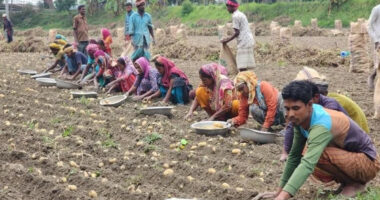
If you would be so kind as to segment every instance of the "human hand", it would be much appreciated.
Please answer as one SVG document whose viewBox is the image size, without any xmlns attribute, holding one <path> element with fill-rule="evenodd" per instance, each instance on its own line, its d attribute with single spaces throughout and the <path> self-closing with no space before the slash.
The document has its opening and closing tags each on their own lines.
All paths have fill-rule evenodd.
<svg viewBox="0 0 380 200">
<path fill-rule="evenodd" d="M 227 122 L 228 123 L 232 125 L 230 126 L 235 126 L 234 120 L 231 118 L 232 119 L 228 119 Z"/>
<path fill-rule="evenodd" d="M 192 118 L 193 114 L 192 112 L 188 112 L 184 117 L 185 120 L 190 119 Z"/>
<path fill-rule="evenodd" d="M 263 127 L 262 126 L 261 131 L 268 132 L 268 128 Z"/>
<path fill-rule="evenodd" d="M 143 99 L 143 97 L 141 96 L 134 96 L 133 99 L 134 101 L 138 101 Z"/>
<path fill-rule="evenodd" d="M 267 199 L 271 198 L 272 199 L 276 197 L 277 192 L 266 192 L 258 194 L 255 198 L 251 199 L 253 200 Z"/>
</svg>

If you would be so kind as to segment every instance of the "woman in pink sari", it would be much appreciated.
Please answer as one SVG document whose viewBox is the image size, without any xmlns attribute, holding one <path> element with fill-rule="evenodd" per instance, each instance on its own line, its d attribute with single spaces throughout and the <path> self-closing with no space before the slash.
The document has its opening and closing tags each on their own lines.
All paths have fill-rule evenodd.
<svg viewBox="0 0 380 200">
<path fill-rule="evenodd" d="M 225 69 L 224 67 L 215 63 L 213 63 L 202 66 L 199 72 L 199 75 L 202 82 L 200 86 L 196 90 L 196 96 L 188 113 L 184 118 L 190 118 L 195 110 L 199 106 L 206 111 L 209 116 L 209 120 L 220 120 L 224 121 L 232 117 L 236 117 L 238 113 L 239 103 L 233 90 L 233 83 L 226 75 L 222 74 L 221 70 Z"/>
<path fill-rule="evenodd" d="M 185 104 L 189 102 L 189 91 L 193 88 L 189 83 L 188 78 L 185 73 L 175 66 L 175 64 L 170 60 L 162 56 L 157 56 L 153 59 L 157 69 L 160 74 L 158 81 L 159 86 L 159 90 L 155 93 L 145 98 L 148 100 L 159 97 L 164 97 L 163 102 L 168 103 L 169 101 L 175 104 Z"/>
<path fill-rule="evenodd" d="M 112 62 L 111 66 L 117 69 L 115 73 L 115 80 L 114 80 L 107 85 L 106 89 L 108 89 L 108 93 L 115 89 L 122 92 L 126 92 L 131 89 L 136 79 L 137 71 L 128 57 L 120 57 L 117 61 Z"/>
<path fill-rule="evenodd" d="M 111 56 L 112 55 L 111 52 L 111 47 L 110 47 L 112 43 L 112 38 L 111 34 L 109 30 L 105 28 L 103 28 L 101 29 L 102 39 L 103 40 L 105 47 L 105 52 L 109 55 Z"/>
</svg>

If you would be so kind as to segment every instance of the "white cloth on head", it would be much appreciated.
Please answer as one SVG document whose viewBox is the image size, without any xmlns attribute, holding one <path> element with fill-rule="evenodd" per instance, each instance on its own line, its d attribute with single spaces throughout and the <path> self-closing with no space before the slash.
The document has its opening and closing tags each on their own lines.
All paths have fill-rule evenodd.
<svg viewBox="0 0 380 200">
<path fill-rule="evenodd" d="M 232 15 L 232 20 L 233 28 L 239 30 L 239 35 L 237 38 L 237 48 L 248 48 L 253 47 L 255 42 L 251 31 L 250 28 L 246 15 L 238 10 L 236 10 Z"/>
<path fill-rule="evenodd" d="M 8 16 L 6 15 L 8 14 L 3 14 L 2 16 L 3 18 Z"/>
<path fill-rule="evenodd" d="M 380 4 L 373 8 L 369 19 L 368 26 L 368 30 L 369 34 L 374 42 L 380 42 Z"/>
</svg>

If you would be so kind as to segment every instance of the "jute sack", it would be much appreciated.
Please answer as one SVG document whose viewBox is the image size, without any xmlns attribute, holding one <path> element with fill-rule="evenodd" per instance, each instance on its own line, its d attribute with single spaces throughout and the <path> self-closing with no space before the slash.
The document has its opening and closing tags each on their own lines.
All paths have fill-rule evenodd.
<svg viewBox="0 0 380 200">
<path fill-rule="evenodd" d="M 312 18 L 311 21 L 311 26 L 313 29 L 317 29 L 318 27 L 318 20 L 316 18 Z"/>
<path fill-rule="evenodd" d="M 54 41 L 57 34 L 57 30 L 55 29 L 50 29 L 48 35 L 48 39 L 49 43 L 55 42 Z"/>
<path fill-rule="evenodd" d="M 236 75 L 239 71 L 237 67 L 236 60 L 236 58 L 227 44 L 223 45 L 222 43 L 219 58 L 219 64 L 226 66 L 230 75 Z"/>
<path fill-rule="evenodd" d="M 338 30 L 342 30 L 342 21 L 340 20 L 335 20 L 335 29 Z"/>
</svg>

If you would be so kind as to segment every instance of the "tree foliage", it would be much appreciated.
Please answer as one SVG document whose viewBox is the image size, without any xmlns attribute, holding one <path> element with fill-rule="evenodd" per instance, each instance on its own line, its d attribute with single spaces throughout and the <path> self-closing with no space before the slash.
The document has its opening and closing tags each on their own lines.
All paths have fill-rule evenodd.
<svg viewBox="0 0 380 200">
<path fill-rule="evenodd" d="M 108 10 L 112 11 L 114 14 L 116 16 L 120 15 L 122 7 L 123 7 L 122 5 L 123 1 L 121 0 L 107 0 L 107 2 L 105 8 Z"/>
<path fill-rule="evenodd" d="M 188 0 L 187 0 L 183 2 L 182 6 L 181 15 L 184 16 L 185 16 L 191 13 L 194 9 L 193 4 Z"/>
<path fill-rule="evenodd" d="M 76 4 L 76 0 L 55 0 L 54 2 L 55 6 L 58 11 L 66 11 L 70 10 L 70 8 Z"/>
</svg>

